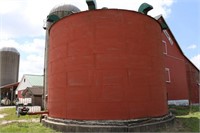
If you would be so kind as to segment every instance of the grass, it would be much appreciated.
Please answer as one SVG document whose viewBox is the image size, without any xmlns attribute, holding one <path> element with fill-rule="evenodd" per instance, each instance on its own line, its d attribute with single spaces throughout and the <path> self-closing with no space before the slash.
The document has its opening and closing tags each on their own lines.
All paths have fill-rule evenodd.
<svg viewBox="0 0 200 133">
<path fill-rule="evenodd" d="M 199 106 L 189 106 L 191 107 L 185 106 L 170 106 L 169 108 L 171 111 L 176 117 L 174 128 L 171 128 L 173 129 L 168 131 L 174 131 L 174 130 L 182 132 L 199 132 L 200 130 L 200 113 Z M 174 129 L 175 128 L 177 129 Z"/>
<path fill-rule="evenodd" d="M 4 119 L 0 118 L 0 122 L 3 120 L 9 121 L 10 120 L 24 120 L 35 119 L 33 118 L 38 119 L 40 118 L 40 115 L 29 115 L 21 116 L 18 118 L 15 112 L 16 112 L 16 109 L 14 108 L 7 108 L 0 110 L 0 114 L 5 114 L 7 115 L 3 118 Z"/>
<path fill-rule="evenodd" d="M 187 106 L 169 106 L 169 109 L 173 114 L 177 116 L 181 116 L 191 114 L 193 114 L 197 112 L 198 114 L 199 110 L 199 106 L 189 106 L 191 107 Z"/>
<path fill-rule="evenodd" d="M 16 122 L 18 123 L 14 123 L 6 125 L 0 126 L 0 133 L 5 133 L 10 132 L 15 133 L 13 132 L 20 133 L 28 133 L 26 132 L 31 133 L 47 133 L 56 132 L 48 128 L 45 128 L 44 125 L 43 127 L 41 123 L 24 123 Z"/>
<path fill-rule="evenodd" d="M 26 132 L 33 133 L 50 133 L 55 132 L 55 131 L 49 128 L 43 126 L 41 123 L 37 122 L 32 122 L 32 119 L 37 119 L 39 122 L 40 116 L 41 115 L 27 115 L 21 116 L 18 118 L 15 112 L 16 112 L 15 108 L 5 108 L 7 109 L 2 109 L 0 110 L 0 114 L 6 114 L 4 118 L 0 118 L 0 123 L 4 121 L 15 121 L 12 123 L 1 125 L 0 126 L 0 133 L 5 133 L 9 132 L 16 133 L 28 133 Z M 27 120 L 27 122 L 17 122 L 17 120 Z"/>
</svg>

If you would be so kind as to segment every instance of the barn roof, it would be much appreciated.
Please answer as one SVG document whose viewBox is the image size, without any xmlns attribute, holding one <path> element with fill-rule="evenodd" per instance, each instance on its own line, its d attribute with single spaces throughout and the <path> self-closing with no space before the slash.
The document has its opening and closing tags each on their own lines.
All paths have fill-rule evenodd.
<svg viewBox="0 0 200 133">
<path fill-rule="evenodd" d="M 13 83 L 2 86 L 0 86 L 0 90 L 2 88 L 5 88 L 9 89 L 13 87 L 17 87 L 19 84 L 19 82 L 15 82 L 17 83 Z"/>
<path fill-rule="evenodd" d="M 191 65 L 193 65 L 199 72 L 199 68 L 195 65 L 193 64 L 195 63 L 191 62 L 191 60 L 185 55 L 180 46 L 178 42 L 173 34 L 171 30 L 167 24 L 163 16 L 161 15 L 159 15 L 153 18 L 156 19 L 159 23 L 163 22 L 167 25 L 169 33 L 171 34 L 171 36 L 176 43 L 178 48 L 181 53 L 187 60 L 188 61 L 189 61 Z"/>
<path fill-rule="evenodd" d="M 23 91 L 22 95 L 26 95 L 24 93 L 28 92 L 28 91 L 32 93 L 34 95 L 42 95 L 43 93 L 43 87 L 27 87 L 27 89 Z"/>
<path fill-rule="evenodd" d="M 30 75 L 26 74 L 25 76 L 29 81 L 32 86 L 43 86 L 43 78 L 44 80 L 43 75 Z"/>
</svg>

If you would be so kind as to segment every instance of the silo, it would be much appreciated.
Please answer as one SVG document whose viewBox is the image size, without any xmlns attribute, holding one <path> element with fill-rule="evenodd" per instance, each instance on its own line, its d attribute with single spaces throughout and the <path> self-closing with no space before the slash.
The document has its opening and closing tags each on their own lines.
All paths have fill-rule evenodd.
<svg viewBox="0 0 200 133">
<path fill-rule="evenodd" d="M 18 82 L 19 65 L 20 54 L 19 53 L 15 48 L 11 47 L 5 47 L 1 49 L 0 50 L 0 86 L 3 86 L 4 85 Z"/>
<path fill-rule="evenodd" d="M 143 122 L 155 117 L 161 120 L 165 119 L 168 114 L 166 95 L 166 89 L 164 79 L 164 69 L 163 56 L 161 44 L 161 28 L 158 22 L 149 16 L 133 11 L 114 9 L 106 9 L 102 10 L 94 10 L 77 13 L 61 19 L 56 19 L 56 22 L 48 30 L 49 33 L 47 69 L 48 107 L 49 115 L 43 122 L 51 127 L 55 127 L 60 124 L 63 131 L 131 131 L 131 126 L 137 125 L 137 122 Z"/>
<path fill-rule="evenodd" d="M 48 89 L 48 72 L 47 74 L 48 66 L 48 59 L 49 43 L 49 31 L 51 26 L 60 19 L 63 19 L 61 18 L 66 17 L 70 15 L 75 13 L 80 12 L 80 11 L 81 10 L 76 7 L 72 5 L 68 4 L 60 4 L 62 5 L 58 5 L 53 8 L 52 9 L 47 17 L 47 19 L 44 27 L 42 27 L 46 30 L 45 45 L 45 52 L 44 69 L 44 84 L 43 99 L 43 103 L 44 109 L 47 109 L 47 103 L 48 91 L 47 87 Z"/>
</svg>

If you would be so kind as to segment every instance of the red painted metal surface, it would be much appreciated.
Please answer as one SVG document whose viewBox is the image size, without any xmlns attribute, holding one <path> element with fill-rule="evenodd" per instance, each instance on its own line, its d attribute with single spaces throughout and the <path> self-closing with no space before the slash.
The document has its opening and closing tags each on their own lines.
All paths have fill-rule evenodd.
<svg viewBox="0 0 200 133">
<path fill-rule="evenodd" d="M 102 120 L 108 120 L 131 119 L 165 115 L 167 112 L 166 91 L 164 79 L 164 66 L 161 42 L 161 29 L 159 24 L 154 19 L 136 12 L 121 10 L 94 10 L 96 11 L 83 12 L 64 18 L 51 27 L 50 34 L 49 54 L 48 67 L 48 109 L 50 117 L 67 119 Z"/>
</svg>

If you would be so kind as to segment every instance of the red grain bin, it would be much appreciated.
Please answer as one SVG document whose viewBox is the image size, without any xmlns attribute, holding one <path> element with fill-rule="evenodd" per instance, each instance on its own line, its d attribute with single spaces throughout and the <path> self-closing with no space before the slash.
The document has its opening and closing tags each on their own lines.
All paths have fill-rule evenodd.
<svg viewBox="0 0 200 133">
<path fill-rule="evenodd" d="M 158 22 L 149 16 L 137 12 L 124 10 L 111 9 L 107 10 L 99 10 L 80 12 L 67 17 L 62 18 L 51 27 L 49 36 L 48 63 L 48 104 L 49 116 L 54 118 L 84 120 L 121 120 L 142 118 L 162 116 L 168 113 L 167 104 L 167 96 L 165 83 L 163 54 L 161 42 L 161 28 Z"/>
</svg>

